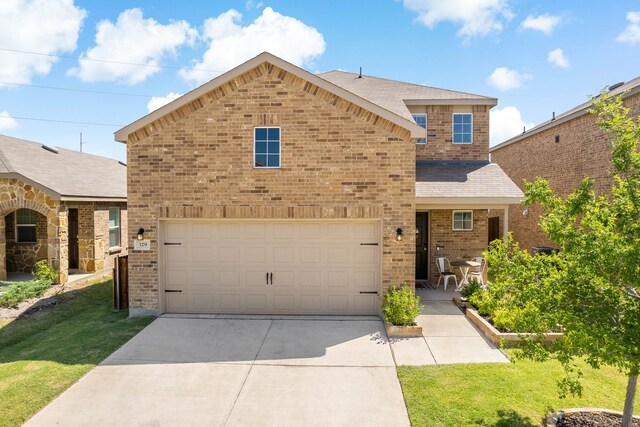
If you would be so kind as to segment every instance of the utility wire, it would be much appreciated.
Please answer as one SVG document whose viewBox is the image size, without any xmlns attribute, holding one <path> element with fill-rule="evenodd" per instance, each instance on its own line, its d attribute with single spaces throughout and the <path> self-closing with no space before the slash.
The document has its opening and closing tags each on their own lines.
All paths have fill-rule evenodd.
<svg viewBox="0 0 640 427">
<path fill-rule="evenodd" d="M 154 97 L 158 98 L 175 99 L 175 97 L 160 96 L 141 94 L 120 92 L 102 91 L 91 90 L 59 87 L 53 86 L 35 85 L 33 84 L 17 83 L 0 81 L 0 85 L 9 85 L 45 89 L 65 91 L 80 92 L 98 94 L 116 95 L 123 96 L 140 97 L 149 98 Z"/>
<path fill-rule="evenodd" d="M 91 122 L 70 121 L 64 120 L 49 119 L 39 118 L 26 117 L 14 116 L 0 116 L 0 120 L 3 119 L 14 119 L 23 120 L 38 121 L 59 123 L 70 124 L 76 124 L 97 126 L 116 127 L 123 127 L 123 125 Z"/>
<path fill-rule="evenodd" d="M 190 71 L 196 71 L 217 73 L 221 73 L 224 71 L 215 70 L 192 68 L 172 66 L 149 64 L 134 63 L 117 61 L 103 60 L 84 57 L 65 55 L 54 54 L 38 52 L 20 50 L 0 47 L 0 51 L 42 56 L 54 57 L 68 59 L 106 63 L 110 63 L 122 65 L 126 65 L 147 67 L 165 69 L 170 69 Z"/>
</svg>

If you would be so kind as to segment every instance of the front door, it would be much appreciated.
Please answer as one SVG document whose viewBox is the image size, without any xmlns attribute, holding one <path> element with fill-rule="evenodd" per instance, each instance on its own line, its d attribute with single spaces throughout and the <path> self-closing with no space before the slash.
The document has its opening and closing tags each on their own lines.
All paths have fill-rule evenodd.
<svg viewBox="0 0 640 427">
<path fill-rule="evenodd" d="M 428 212 L 416 212 L 416 219 L 416 280 L 428 280 L 429 254 L 428 216 Z"/>
<path fill-rule="evenodd" d="M 489 244 L 493 241 L 500 238 L 499 227 L 499 217 L 492 217 L 488 219 L 488 242 Z"/>
<path fill-rule="evenodd" d="M 69 209 L 68 214 L 68 247 L 69 269 L 77 269 L 79 264 L 78 235 L 78 209 Z"/>
</svg>

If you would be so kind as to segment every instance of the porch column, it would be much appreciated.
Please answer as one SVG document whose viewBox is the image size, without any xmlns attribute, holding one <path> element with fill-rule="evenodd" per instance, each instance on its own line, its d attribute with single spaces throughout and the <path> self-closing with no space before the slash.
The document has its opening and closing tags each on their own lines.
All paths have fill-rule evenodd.
<svg viewBox="0 0 640 427">
<path fill-rule="evenodd" d="M 509 211 L 509 207 L 507 204 L 504 209 L 504 218 L 503 233 L 503 237 L 505 241 L 508 239 L 508 229 Z"/>
<path fill-rule="evenodd" d="M 3 214 L 0 220 L 0 280 L 7 280 L 6 262 L 6 246 L 5 223 L 5 217 Z"/>
</svg>

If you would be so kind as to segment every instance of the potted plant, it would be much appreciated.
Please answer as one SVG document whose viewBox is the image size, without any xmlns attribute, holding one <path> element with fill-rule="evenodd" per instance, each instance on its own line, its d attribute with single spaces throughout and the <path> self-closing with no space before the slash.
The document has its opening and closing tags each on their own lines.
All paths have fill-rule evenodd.
<svg viewBox="0 0 640 427">
<path fill-rule="evenodd" d="M 416 317 L 421 314 L 422 306 L 420 303 L 420 298 L 416 296 L 414 290 L 405 284 L 404 286 L 393 286 L 388 289 L 382 300 L 382 310 L 386 329 L 388 337 L 417 337 L 422 336 L 422 327 L 416 324 Z"/>
</svg>

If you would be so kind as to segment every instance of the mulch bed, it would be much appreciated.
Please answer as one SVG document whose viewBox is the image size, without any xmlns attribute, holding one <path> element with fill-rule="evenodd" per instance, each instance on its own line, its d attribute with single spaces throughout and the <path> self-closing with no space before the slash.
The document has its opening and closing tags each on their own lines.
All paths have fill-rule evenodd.
<svg viewBox="0 0 640 427">
<path fill-rule="evenodd" d="M 557 422 L 557 427 L 621 427 L 622 415 L 596 412 L 578 412 L 580 413 L 569 414 L 567 415 Z M 640 427 L 640 420 L 635 419 L 631 422 L 634 427 Z"/>
</svg>

